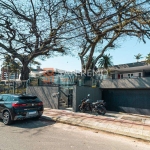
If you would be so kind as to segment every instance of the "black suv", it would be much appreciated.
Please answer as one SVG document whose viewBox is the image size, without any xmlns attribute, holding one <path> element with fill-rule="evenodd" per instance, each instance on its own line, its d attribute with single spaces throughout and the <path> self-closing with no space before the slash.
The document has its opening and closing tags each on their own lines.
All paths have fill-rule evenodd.
<svg viewBox="0 0 150 150">
<path fill-rule="evenodd" d="M 43 104 L 41 100 L 36 96 L 26 95 L 22 95 L 4 94 L 0 94 L 0 118 L 2 118 L 5 125 L 11 124 L 14 120 L 18 120 L 28 118 L 40 118 L 43 113 Z"/>
</svg>

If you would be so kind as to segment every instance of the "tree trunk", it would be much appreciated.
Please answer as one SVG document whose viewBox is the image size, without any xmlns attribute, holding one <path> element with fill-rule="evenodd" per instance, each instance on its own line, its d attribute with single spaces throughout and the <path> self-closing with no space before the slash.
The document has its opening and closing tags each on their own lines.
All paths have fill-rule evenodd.
<svg viewBox="0 0 150 150">
<path fill-rule="evenodd" d="M 23 66 L 21 70 L 21 75 L 20 79 L 23 80 L 28 80 L 29 79 L 29 75 L 30 69 L 29 70 L 28 65 L 23 64 Z"/>
</svg>

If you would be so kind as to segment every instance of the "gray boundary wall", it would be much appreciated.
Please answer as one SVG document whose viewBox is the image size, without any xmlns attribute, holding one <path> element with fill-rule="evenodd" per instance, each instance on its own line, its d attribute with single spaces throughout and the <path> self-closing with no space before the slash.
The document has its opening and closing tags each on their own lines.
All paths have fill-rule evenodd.
<svg viewBox="0 0 150 150">
<path fill-rule="evenodd" d="M 84 98 L 89 94 L 90 94 L 90 102 L 96 102 L 98 100 L 102 99 L 102 93 L 100 89 L 99 88 L 95 88 L 83 86 L 74 86 L 73 89 L 73 111 L 76 112 L 78 111 L 78 105 L 81 104 L 81 100 Z"/>
<path fill-rule="evenodd" d="M 58 95 L 55 94 L 58 93 L 59 89 L 59 87 L 55 87 L 43 86 L 30 86 L 28 87 L 27 88 L 27 94 L 35 95 L 39 97 L 39 100 L 40 98 L 43 102 L 45 108 L 48 107 L 46 108 L 58 109 L 58 104 L 59 106 L 58 102 L 59 104 L 58 99 L 59 99 Z"/>
</svg>

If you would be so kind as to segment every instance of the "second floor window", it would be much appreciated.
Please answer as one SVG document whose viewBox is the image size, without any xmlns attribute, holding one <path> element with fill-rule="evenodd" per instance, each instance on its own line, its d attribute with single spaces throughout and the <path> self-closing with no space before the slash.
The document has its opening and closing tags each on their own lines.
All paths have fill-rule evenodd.
<svg viewBox="0 0 150 150">
<path fill-rule="evenodd" d="M 128 74 L 129 79 L 130 78 L 130 74 Z"/>
<path fill-rule="evenodd" d="M 123 74 L 121 74 L 121 79 L 123 79 Z"/>
</svg>

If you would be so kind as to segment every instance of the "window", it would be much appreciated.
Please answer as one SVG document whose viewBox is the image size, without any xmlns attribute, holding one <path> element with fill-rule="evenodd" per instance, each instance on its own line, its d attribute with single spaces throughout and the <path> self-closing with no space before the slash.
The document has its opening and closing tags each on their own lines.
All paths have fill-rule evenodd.
<svg viewBox="0 0 150 150">
<path fill-rule="evenodd" d="M 132 78 L 133 76 L 133 74 L 128 74 L 128 78 Z"/>
<path fill-rule="evenodd" d="M 2 99 L 2 95 L 0 95 L 0 101 L 4 101 Z"/>
<path fill-rule="evenodd" d="M 112 79 L 115 79 L 115 74 L 112 74 Z"/>
<path fill-rule="evenodd" d="M 14 101 L 18 101 L 20 99 L 17 97 L 13 97 L 12 100 Z"/>
<path fill-rule="evenodd" d="M 129 79 L 130 78 L 130 74 L 128 74 Z"/>
<path fill-rule="evenodd" d="M 2 98 L 5 102 L 6 101 L 8 97 L 7 95 L 3 95 Z"/>
<path fill-rule="evenodd" d="M 123 79 L 123 74 L 121 74 L 121 79 Z"/>
<path fill-rule="evenodd" d="M 11 96 L 8 96 L 6 100 L 7 101 L 11 101 Z"/>
</svg>

